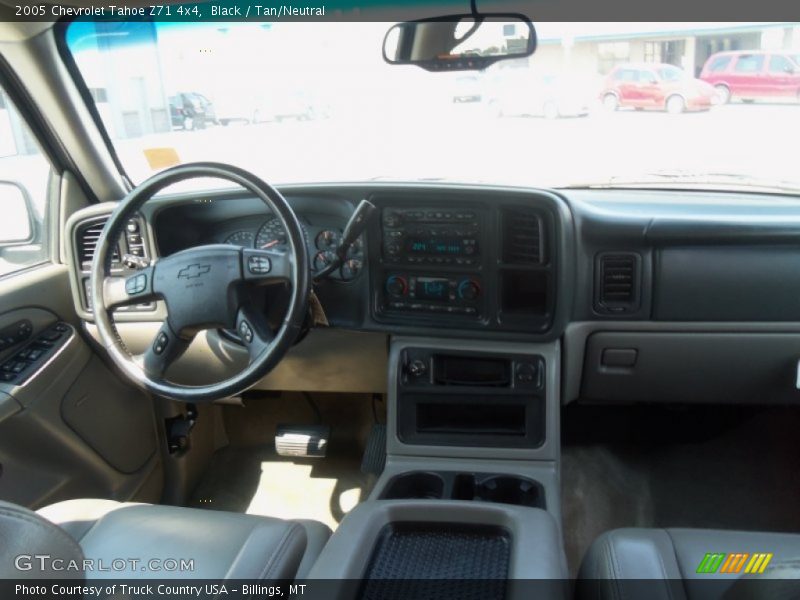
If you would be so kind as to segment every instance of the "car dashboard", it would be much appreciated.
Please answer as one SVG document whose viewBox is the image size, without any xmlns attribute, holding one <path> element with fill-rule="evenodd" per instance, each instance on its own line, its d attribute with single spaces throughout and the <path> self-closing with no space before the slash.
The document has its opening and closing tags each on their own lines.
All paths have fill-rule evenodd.
<svg viewBox="0 0 800 600">
<path fill-rule="evenodd" d="M 279 186 L 304 228 L 313 273 L 326 266 L 354 207 L 366 197 L 380 209 L 339 270 L 313 287 L 327 327 L 318 328 L 296 348 L 318 364 L 328 360 L 332 372 L 320 387 L 345 391 L 374 371 L 385 373 L 368 384 L 373 392 L 385 390 L 387 349 L 393 339 L 433 339 L 452 344 L 528 344 L 532 349 L 554 344 L 560 401 L 627 402 L 784 402 L 793 397 L 797 356 L 792 343 L 800 321 L 800 278 L 795 277 L 800 258 L 800 207 L 791 197 L 673 190 L 547 190 L 489 186 L 433 184 L 347 183 Z M 124 260 L 132 251 L 152 260 L 200 244 L 229 243 L 253 248 L 284 244 L 282 228 L 260 201 L 235 190 L 159 197 L 147 203 L 135 220 L 141 235 L 121 239 L 115 265 L 120 271 L 136 270 Z M 86 291 L 93 233 L 114 206 L 108 203 L 83 210 L 70 219 L 73 286 L 78 313 L 92 326 Z M 158 304 L 134 307 L 116 315 L 122 327 L 163 320 L 166 308 Z M 215 354 L 237 354 L 235 336 L 209 331 L 205 341 Z M 718 375 L 725 383 L 708 385 Z M 346 355 L 353 361 L 342 367 Z"/>
<path fill-rule="evenodd" d="M 329 265 L 348 219 L 357 202 L 365 197 L 378 207 L 378 213 L 359 240 L 350 248 L 344 265 L 314 287 L 331 325 L 371 331 L 412 332 L 437 328 L 458 335 L 512 335 L 548 337 L 566 305 L 557 303 L 557 286 L 572 266 L 562 263 L 571 256 L 565 249 L 571 229 L 570 215 L 563 200 L 551 192 L 463 188 L 420 188 L 413 186 L 316 190 L 295 187 L 284 191 L 304 230 L 313 275 Z M 163 257 L 200 244 L 225 243 L 258 248 L 284 247 L 286 240 L 282 225 L 259 200 L 235 194 L 225 194 L 212 198 L 156 199 L 143 215 L 151 226 L 154 255 Z"/>
</svg>

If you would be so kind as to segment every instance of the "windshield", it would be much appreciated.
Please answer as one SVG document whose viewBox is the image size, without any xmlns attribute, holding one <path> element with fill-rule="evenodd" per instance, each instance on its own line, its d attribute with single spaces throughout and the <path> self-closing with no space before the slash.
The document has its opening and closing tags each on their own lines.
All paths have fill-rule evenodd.
<svg viewBox="0 0 800 600">
<path fill-rule="evenodd" d="M 390 23 L 238 23 L 74 22 L 68 27 L 66 41 L 126 172 L 135 183 L 173 164 L 202 160 L 232 163 L 275 183 L 389 180 L 396 181 L 434 180 L 552 187 L 642 184 L 668 187 L 681 182 L 704 188 L 762 188 L 800 191 L 793 132 L 800 131 L 800 75 L 771 67 L 768 53 L 748 54 L 756 49 L 798 54 L 788 45 L 800 42 L 800 26 L 789 23 L 536 23 L 540 46 L 532 57 L 499 62 L 480 72 L 434 73 L 412 66 L 385 64 L 381 50 Z M 756 78 L 743 66 L 746 56 L 759 58 L 760 75 Z"/>
</svg>

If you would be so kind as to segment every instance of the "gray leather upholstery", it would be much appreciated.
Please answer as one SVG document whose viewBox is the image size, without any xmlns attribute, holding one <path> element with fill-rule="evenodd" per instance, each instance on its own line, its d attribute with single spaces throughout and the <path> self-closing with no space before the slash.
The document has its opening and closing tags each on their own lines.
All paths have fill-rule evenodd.
<svg viewBox="0 0 800 600">
<path fill-rule="evenodd" d="M 65 532 L 35 513 L 20 506 L 0 501 L 0 579 L 83 578 L 81 569 L 68 569 L 65 563 L 39 562 L 34 556 L 47 555 L 60 558 L 67 563 L 72 560 L 78 567 L 82 567 L 83 554 L 77 542 Z"/>
<path fill-rule="evenodd" d="M 776 587 L 758 583 L 777 576 L 782 579 L 795 578 L 800 574 L 800 534 L 790 534 L 693 529 L 619 529 L 607 532 L 596 539 L 586 554 L 580 569 L 577 590 L 580 598 L 613 599 L 625 598 L 680 599 L 723 597 L 728 598 L 746 597 L 758 598 L 769 591 L 770 596 L 774 595 Z M 773 553 L 773 558 L 764 574 L 749 576 L 741 574 L 709 573 L 697 573 L 697 569 L 706 553 Z M 795 583 L 792 597 L 797 597 L 799 589 Z"/>
<path fill-rule="evenodd" d="M 52 528 L 63 537 L 76 539 L 87 560 L 102 561 L 107 568 L 114 559 L 137 559 L 139 563 L 123 562 L 106 571 L 87 570 L 86 578 L 191 578 L 214 579 L 231 578 L 276 580 L 303 577 L 331 534 L 324 524 L 310 521 L 288 521 L 258 516 L 218 511 L 129 503 L 125 504 L 106 500 L 82 500 L 63 502 L 43 508 L 38 514 L 61 528 Z M 171 566 L 165 559 L 193 561 L 193 570 L 165 570 Z M 151 560 L 160 561 L 162 571 L 143 570 Z"/>
</svg>

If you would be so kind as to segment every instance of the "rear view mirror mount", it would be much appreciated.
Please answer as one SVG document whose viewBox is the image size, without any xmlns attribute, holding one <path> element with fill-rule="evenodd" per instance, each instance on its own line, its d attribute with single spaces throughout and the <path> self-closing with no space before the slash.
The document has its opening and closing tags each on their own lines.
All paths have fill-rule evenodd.
<svg viewBox="0 0 800 600">
<path fill-rule="evenodd" d="M 387 63 L 397 65 L 415 65 L 430 71 L 481 70 L 498 61 L 526 57 L 534 54 L 537 43 L 536 33 L 533 24 L 524 15 L 511 13 L 485 13 L 481 14 L 458 14 L 399 23 L 390 28 L 384 39 L 383 56 Z"/>
</svg>

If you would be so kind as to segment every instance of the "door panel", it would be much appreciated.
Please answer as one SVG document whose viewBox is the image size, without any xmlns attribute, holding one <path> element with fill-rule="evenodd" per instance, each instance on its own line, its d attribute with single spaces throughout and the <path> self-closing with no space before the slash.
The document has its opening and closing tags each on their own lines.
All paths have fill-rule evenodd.
<svg viewBox="0 0 800 600">
<path fill-rule="evenodd" d="M 34 508 L 60 500 L 78 497 L 98 497 L 128 500 L 159 501 L 163 485 L 163 474 L 152 401 L 149 397 L 122 381 L 94 352 L 75 315 L 66 266 L 52 264 L 0 278 L 0 332 L 8 327 L 11 332 L 21 322 L 30 323 L 30 333 L 23 339 L 16 339 L 0 353 L 0 364 L 19 363 L 20 352 L 38 345 L 37 336 L 62 320 L 70 326 L 41 362 L 28 363 L 21 380 L 0 383 L 0 498 Z"/>
</svg>

